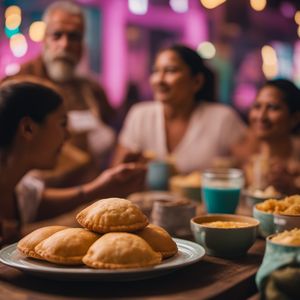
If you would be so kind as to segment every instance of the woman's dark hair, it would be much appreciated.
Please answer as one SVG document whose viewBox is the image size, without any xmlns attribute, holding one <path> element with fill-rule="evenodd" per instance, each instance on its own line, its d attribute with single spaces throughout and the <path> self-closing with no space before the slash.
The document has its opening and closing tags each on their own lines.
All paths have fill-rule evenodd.
<svg viewBox="0 0 300 300">
<path fill-rule="evenodd" d="M 204 100 L 211 102 L 215 102 L 215 76 L 213 72 L 206 66 L 203 60 L 197 52 L 183 45 L 177 44 L 168 47 L 163 49 L 159 52 L 170 50 L 176 52 L 189 68 L 192 75 L 203 74 L 204 82 L 200 90 L 196 93 L 195 98 L 197 102 Z"/>
<path fill-rule="evenodd" d="M 282 92 L 283 96 L 282 100 L 286 103 L 290 112 L 291 113 L 292 113 L 300 111 L 300 91 L 296 86 L 294 83 L 289 80 L 285 79 L 276 79 L 274 80 L 270 80 L 264 83 L 263 87 L 268 86 L 272 86 L 276 88 Z"/>
<path fill-rule="evenodd" d="M 281 92 L 283 96 L 282 100 L 287 104 L 290 114 L 299 113 L 300 109 L 300 91 L 294 83 L 289 80 L 285 79 L 274 79 L 276 80 L 271 80 L 267 81 L 263 84 L 262 88 L 268 86 L 274 87 L 281 91 Z M 296 128 L 293 129 L 293 133 L 299 133 L 300 129 L 300 124 L 296 124 Z"/>
<path fill-rule="evenodd" d="M 41 124 L 44 121 L 48 114 L 56 110 L 61 105 L 63 101 L 60 95 L 50 88 L 41 84 L 30 82 L 23 82 L 7 81 L 0 88 L 0 149 L 6 149 L 11 146 L 21 119 L 25 117 L 29 117 L 34 121 Z"/>
</svg>

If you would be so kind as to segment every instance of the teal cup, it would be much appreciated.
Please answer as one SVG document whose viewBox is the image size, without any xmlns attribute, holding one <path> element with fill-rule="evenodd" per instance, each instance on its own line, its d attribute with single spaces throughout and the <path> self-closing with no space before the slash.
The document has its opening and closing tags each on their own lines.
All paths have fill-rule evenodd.
<svg viewBox="0 0 300 300">
<path fill-rule="evenodd" d="M 171 166 L 168 162 L 162 161 L 153 161 L 148 164 L 148 169 L 146 177 L 146 183 L 149 190 L 158 190 L 162 191 L 164 190 L 168 190 L 169 186 L 169 179 L 171 175 Z"/>
<path fill-rule="evenodd" d="M 211 213 L 234 214 L 238 205 L 241 194 L 241 191 L 244 185 L 244 178 L 242 170 L 238 169 L 208 169 L 203 172 L 202 181 L 202 197 L 206 207 L 206 212 Z"/>
</svg>

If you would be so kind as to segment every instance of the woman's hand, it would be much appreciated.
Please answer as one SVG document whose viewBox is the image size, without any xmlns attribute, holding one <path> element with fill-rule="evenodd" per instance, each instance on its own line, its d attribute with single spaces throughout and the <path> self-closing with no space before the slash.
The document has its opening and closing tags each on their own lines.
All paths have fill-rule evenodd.
<svg viewBox="0 0 300 300">
<path fill-rule="evenodd" d="M 84 186 L 85 193 L 90 196 L 88 198 L 92 198 L 96 199 L 102 197 L 125 197 L 131 193 L 143 190 L 145 186 L 146 167 L 144 164 L 132 163 L 125 164 L 121 164 L 115 167 L 108 169 L 101 174 L 94 180 Z"/>
</svg>

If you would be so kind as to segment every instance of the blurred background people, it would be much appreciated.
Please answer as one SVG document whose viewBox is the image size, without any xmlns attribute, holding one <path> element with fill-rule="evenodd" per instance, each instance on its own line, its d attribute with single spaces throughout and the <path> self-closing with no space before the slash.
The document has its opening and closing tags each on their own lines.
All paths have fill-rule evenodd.
<svg viewBox="0 0 300 300">
<path fill-rule="evenodd" d="M 291 81 L 284 79 L 276 79 L 268 81 L 261 87 L 249 112 L 249 136 L 245 141 L 233 147 L 233 152 L 244 165 L 249 185 L 255 188 L 263 189 L 270 185 L 274 186 L 277 190 L 284 194 L 300 193 L 300 149 L 299 136 L 292 135 L 299 130 L 300 122 L 300 91 Z"/>
<path fill-rule="evenodd" d="M 46 188 L 43 182 L 31 176 L 27 173 L 34 168 L 41 169 L 53 168 L 64 143 L 68 136 L 66 111 L 61 97 L 58 93 L 46 86 L 32 82 L 21 82 L 13 80 L 1 85 L 0 90 L 0 191 L 1 195 L 0 208 L 0 224 L 2 242 L 13 241 L 19 233 L 21 225 L 42 219 L 50 218 L 69 211 L 80 205 L 96 199 L 117 196 L 123 197 L 133 192 L 143 189 L 145 171 L 143 165 L 131 164 L 125 164 L 105 171 L 92 181 L 81 185 L 68 188 Z"/>
<path fill-rule="evenodd" d="M 133 153 L 142 154 L 146 151 L 152 152 L 157 159 L 165 159 L 170 156 L 179 172 L 184 173 L 211 167 L 216 157 L 229 155 L 232 144 L 237 142 L 245 134 L 245 126 L 236 113 L 229 107 L 216 103 L 211 103 L 215 100 L 214 93 L 214 77 L 212 72 L 208 69 L 199 55 L 194 50 L 182 45 L 175 45 L 160 51 L 157 55 L 150 80 L 154 95 L 154 101 L 136 104 L 129 112 L 119 138 L 119 142 L 114 159 L 114 165 L 121 162 Z"/>
<path fill-rule="evenodd" d="M 63 96 L 69 117 L 69 127 L 71 134 L 70 143 L 75 147 L 66 146 L 63 151 L 58 168 L 60 167 L 59 171 L 46 173 L 40 172 L 40 176 L 50 183 L 62 185 L 65 178 L 66 183 L 75 177 L 66 175 L 72 175 L 72 165 L 75 172 L 79 167 L 88 165 L 88 167 L 80 169 L 76 174 L 76 180 L 82 175 L 83 178 L 90 178 L 95 176 L 107 163 L 108 155 L 114 144 L 115 138 L 115 134 L 110 126 L 113 122 L 114 112 L 102 87 L 95 81 L 89 78 L 82 76 L 76 72 L 83 53 L 83 46 L 85 27 L 85 23 L 83 11 L 78 5 L 73 2 L 67 1 L 59 1 L 50 4 L 46 9 L 43 16 L 43 20 L 46 26 L 41 55 L 31 61 L 22 65 L 18 75 L 31 75 L 49 80 L 56 85 L 59 91 Z"/>
</svg>

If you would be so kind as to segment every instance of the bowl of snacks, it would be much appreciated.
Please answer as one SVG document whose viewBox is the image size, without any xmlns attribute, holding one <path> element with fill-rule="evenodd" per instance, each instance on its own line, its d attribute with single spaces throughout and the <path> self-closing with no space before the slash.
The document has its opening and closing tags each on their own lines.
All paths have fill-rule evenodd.
<svg viewBox="0 0 300 300">
<path fill-rule="evenodd" d="M 294 228 L 300 228 L 300 195 L 292 195 L 294 196 L 287 197 L 283 200 L 289 205 L 283 212 L 279 212 L 274 214 L 274 222 L 275 232 L 281 232 L 286 230 L 290 230 Z"/>
<path fill-rule="evenodd" d="M 178 175 L 171 177 L 169 181 L 169 185 L 171 192 L 190 199 L 192 200 L 201 201 L 201 173 L 199 172 L 194 172 L 187 175 Z"/>
<path fill-rule="evenodd" d="M 244 192 L 245 200 L 246 198 L 246 203 L 251 207 L 268 199 L 279 199 L 283 198 L 283 195 L 272 186 L 268 186 L 267 188 L 263 189 L 250 188 Z"/>
<path fill-rule="evenodd" d="M 296 224 L 295 222 L 300 218 L 300 195 L 293 195 L 295 196 L 286 197 L 282 200 L 272 199 L 265 200 L 264 202 L 256 204 L 253 209 L 253 217 L 260 221 L 259 232 L 262 237 L 266 237 L 276 232 L 282 231 L 282 230 L 294 228 Z"/>
<path fill-rule="evenodd" d="M 261 265 L 256 276 L 256 283 L 260 291 L 266 293 L 265 298 L 269 299 L 268 293 L 273 291 L 274 293 L 274 288 L 266 288 L 266 285 L 272 284 L 268 279 L 273 272 L 279 270 L 284 271 L 287 266 L 290 275 L 291 273 L 291 267 L 295 267 L 297 270 L 300 263 L 300 229 L 296 228 L 295 229 L 271 235 L 266 240 L 266 248 L 262 264 Z M 289 278 L 288 282 L 289 286 L 289 292 L 291 296 L 292 294 L 292 289 L 299 291 L 299 285 L 296 280 L 292 280 L 297 277 Z M 281 283 L 281 280 L 286 282 L 288 277 L 285 271 L 285 277 L 279 276 L 275 278 L 278 285 Z M 294 297 L 290 298 L 294 300 Z"/>
<path fill-rule="evenodd" d="M 236 257 L 245 255 L 249 248 L 252 246 L 256 239 L 259 223 L 256 219 L 249 217 L 237 215 L 223 214 L 210 214 L 202 216 L 198 216 L 191 219 L 191 228 L 195 241 L 204 247 L 208 255 L 223 257 Z"/>
</svg>

